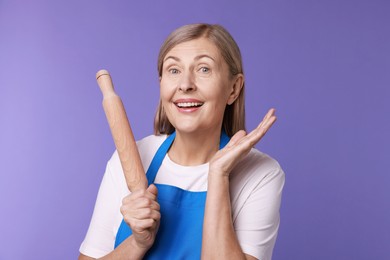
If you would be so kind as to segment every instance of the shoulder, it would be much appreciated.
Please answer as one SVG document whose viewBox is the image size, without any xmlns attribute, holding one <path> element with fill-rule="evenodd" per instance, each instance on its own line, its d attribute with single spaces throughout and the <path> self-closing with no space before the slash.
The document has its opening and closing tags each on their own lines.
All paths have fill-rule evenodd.
<svg viewBox="0 0 390 260">
<path fill-rule="evenodd" d="M 163 142 L 166 139 L 167 135 L 150 135 L 141 139 L 136 142 L 139 154 L 144 165 L 146 163 L 145 160 L 147 160 L 149 165 L 152 158 L 148 160 L 150 156 L 151 158 L 152 157 Z M 109 161 L 112 166 L 120 166 L 120 161 L 119 156 L 117 150 L 115 150 L 112 156 Z"/>
<path fill-rule="evenodd" d="M 154 155 L 167 136 L 163 135 L 155 136 L 157 135 L 150 135 L 141 139 L 136 142 L 139 154 L 145 171 L 146 171 L 150 164 L 152 160 Z M 110 159 L 107 166 L 109 170 L 121 182 L 125 181 L 119 155 L 117 150 L 115 150 Z"/>
<path fill-rule="evenodd" d="M 231 192 L 232 217 L 237 237 L 244 252 L 251 255 L 255 256 L 259 259 L 271 259 L 272 252 L 278 231 L 279 223 L 279 212 L 284 182 L 284 173 L 281 167 L 277 161 L 268 155 L 256 149 L 252 149 L 244 159 L 240 161 L 231 174 L 231 184 L 230 188 Z"/>
<path fill-rule="evenodd" d="M 150 135 L 146 137 L 138 141 L 137 142 L 137 146 L 141 157 L 143 156 L 141 155 L 152 154 L 154 155 L 157 150 L 165 140 L 167 137 L 167 135 Z"/>
<path fill-rule="evenodd" d="M 279 174 L 283 174 L 282 168 L 281 167 L 279 163 L 273 158 L 267 154 L 260 151 L 254 148 L 253 148 L 243 160 L 239 162 L 236 168 L 240 170 L 241 171 L 255 171 L 262 176 L 269 174 L 272 172 L 278 172 Z"/>
<path fill-rule="evenodd" d="M 252 190 L 257 187 L 266 185 L 272 181 L 278 185 L 283 186 L 284 182 L 284 172 L 279 163 L 273 158 L 265 153 L 253 148 L 246 157 L 241 160 L 234 169 L 231 175 L 231 182 L 234 183 L 237 188 L 240 189 L 244 187 L 251 187 L 250 190 Z"/>
</svg>

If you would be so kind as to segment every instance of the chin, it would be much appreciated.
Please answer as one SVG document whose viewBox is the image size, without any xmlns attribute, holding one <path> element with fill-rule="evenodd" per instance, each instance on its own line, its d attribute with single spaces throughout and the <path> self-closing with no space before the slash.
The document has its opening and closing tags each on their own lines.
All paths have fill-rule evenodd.
<svg viewBox="0 0 390 260">
<path fill-rule="evenodd" d="M 182 125 L 178 124 L 180 125 L 174 125 L 176 131 L 182 133 L 190 134 L 191 133 L 195 133 L 199 131 L 200 131 L 200 129 L 196 127 L 192 126 L 188 126 Z"/>
<path fill-rule="evenodd" d="M 179 125 L 174 126 L 177 132 L 179 132 L 185 134 L 194 134 L 207 133 L 208 135 L 215 131 L 220 131 L 220 128 L 216 128 L 208 126 L 209 127 L 204 127 L 197 125 L 196 126 L 192 124 L 193 125 L 189 125 L 177 124 Z M 216 130 L 217 129 L 219 130 Z"/>
</svg>

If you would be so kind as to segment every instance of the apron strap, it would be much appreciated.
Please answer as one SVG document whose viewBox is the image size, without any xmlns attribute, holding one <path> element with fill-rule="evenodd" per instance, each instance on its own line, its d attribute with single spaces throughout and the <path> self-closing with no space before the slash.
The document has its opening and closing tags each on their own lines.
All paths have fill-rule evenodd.
<svg viewBox="0 0 390 260">
<path fill-rule="evenodd" d="M 152 184 L 153 183 L 155 178 L 164 158 L 172 144 L 174 139 L 176 135 L 176 132 L 174 132 L 169 136 L 167 138 L 159 148 L 154 156 L 152 161 L 147 171 L 146 176 L 148 180 L 148 186 Z"/>
<path fill-rule="evenodd" d="M 230 140 L 229 136 L 224 132 L 226 131 L 222 131 L 221 134 L 220 140 L 220 144 L 219 148 L 220 150 L 224 148 L 228 143 Z"/>
</svg>

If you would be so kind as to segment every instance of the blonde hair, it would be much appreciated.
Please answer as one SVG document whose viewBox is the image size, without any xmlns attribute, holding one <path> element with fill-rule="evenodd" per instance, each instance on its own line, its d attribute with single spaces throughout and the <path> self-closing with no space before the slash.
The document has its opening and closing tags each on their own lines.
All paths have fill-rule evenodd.
<svg viewBox="0 0 390 260">
<path fill-rule="evenodd" d="M 228 66 L 231 78 L 239 74 L 244 74 L 243 70 L 241 54 L 238 45 L 227 30 L 220 25 L 200 24 L 189 24 L 181 27 L 172 32 L 167 38 L 160 49 L 158 60 L 158 69 L 159 77 L 162 76 L 163 61 L 168 52 L 178 44 L 192 40 L 198 39 L 203 37 L 211 41 L 217 47 Z M 244 87 L 245 83 L 243 82 L 242 88 L 238 97 L 231 105 L 227 105 L 225 109 L 222 125 L 222 130 L 224 130 L 229 137 L 233 136 L 238 130 L 245 130 L 245 114 Z M 171 134 L 175 129 L 168 119 L 165 112 L 160 99 L 156 113 L 154 123 L 154 131 L 156 135 L 163 134 Z"/>
</svg>

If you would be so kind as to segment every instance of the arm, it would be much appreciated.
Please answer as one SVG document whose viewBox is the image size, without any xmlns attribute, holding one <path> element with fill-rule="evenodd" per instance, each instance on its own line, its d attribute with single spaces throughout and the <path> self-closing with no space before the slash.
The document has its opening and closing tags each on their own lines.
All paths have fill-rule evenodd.
<svg viewBox="0 0 390 260">
<path fill-rule="evenodd" d="M 150 185 L 147 190 L 138 190 L 127 196 L 123 200 L 123 204 L 121 208 L 121 212 L 125 221 L 130 227 L 134 233 L 130 236 L 114 250 L 100 259 L 142 259 L 145 254 L 153 244 L 159 226 L 160 218 L 160 207 L 157 201 L 157 189 L 154 185 Z M 79 257 L 80 260 L 85 259 L 96 259 L 87 256 L 81 253 Z"/>
<path fill-rule="evenodd" d="M 265 134 L 275 121 L 274 111 L 272 108 L 264 118 L 257 128 L 247 135 L 244 131 L 240 131 L 235 134 L 225 148 L 217 152 L 210 163 L 208 182 L 208 191 L 206 201 L 203 230 L 202 251 L 202 259 L 257 259 L 244 254 L 238 242 L 233 225 L 230 200 L 229 185 L 229 175 L 231 171 L 241 158 L 247 155 L 250 150 Z"/>
<path fill-rule="evenodd" d="M 78 260 L 90 260 L 94 259 L 109 260 L 113 260 L 118 259 L 116 260 L 131 259 L 142 259 L 145 254 L 147 250 L 140 248 L 137 244 L 135 240 L 133 235 L 128 238 L 120 245 L 113 251 L 107 255 L 101 258 L 93 258 L 80 253 Z"/>
<path fill-rule="evenodd" d="M 157 190 L 155 186 L 151 185 L 146 191 L 139 190 L 128 195 L 128 190 L 117 153 L 114 154 L 107 165 L 106 171 L 100 186 L 93 214 L 87 234 L 80 248 L 80 256 L 83 260 L 83 255 L 95 258 L 103 257 L 107 255 L 111 257 L 120 256 L 119 252 L 123 251 L 134 253 L 134 258 L 145 253 L 145 248 L 138 252 L 138 250 L 133 242 L 125 240 L 122 244 L 114 250 L 114 244 L 117 230 L 123 218 L 128 223 L 136 223 L 131 225 L 141 225 L 137 221 L 142 217 L 146 219 L 151 216 L 157 220 L 148 222 L 151 223 L 159 221 L 159 206 L 156 200 Z M 150 208 L 145 210 L 150 213 L 154 212 L 153 215 L 144 214 L 143 216 L 138 215 L 143 212 L 142 206 Z M 143 205 L 133 203 L 132 200 L 136 201 L 141 200 L 147 203 Z M 151 211 L 152 206 L 158 212 Z M 133 228 L 133 234 L 138 233 Z M 145 225 L 145 229 L 152 228 Z M 130 218 L 134 215 L 134 219 Z"/>
<path fill-rule="evenodd" d="M 209 173 L 208 184 L 208 190 L 206 202 L 204 225 L 203 231 L 202 254 L 202 259 L 257 259 L 252 256 L 243 254 L 234 230 L 232 218 L 231 209 L 229 190 L 229 180 L 227 176 L 219 176 Z"/>
</svg>

